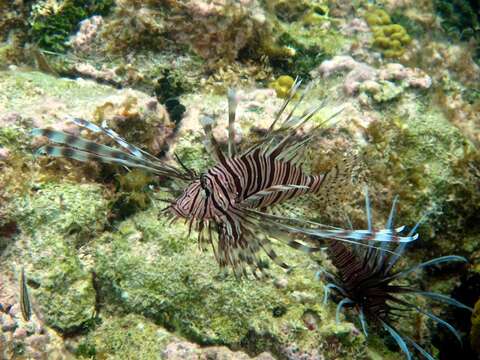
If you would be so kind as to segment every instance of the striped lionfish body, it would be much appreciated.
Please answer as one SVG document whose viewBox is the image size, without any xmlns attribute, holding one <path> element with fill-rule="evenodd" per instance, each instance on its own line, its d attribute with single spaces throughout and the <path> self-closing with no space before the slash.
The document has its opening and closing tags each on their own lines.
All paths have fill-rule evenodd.
<svg viewBox="0 0 480 360">
<path fill-rule="evenodd" d="M 413 357 L 408 346 L 413 346 L 422 356 L 429 360 L 435 360 L 432 356 L 412 339 L 401 334 L 393 325 L 393 321 L 398 318 L 407 316 L 409 311 L 415 311 L 424 315 L 435 323 L 445 327 L 461 342 L 461 338 L 455 328 L 423 307 L 418 305 L 413 297 L 423 297 L 427 299 L 451 305 L 471 311 L 471 308 L 447 296 L 438 293 L 423 291 L 410 286 L 397 284 L 397 280 L 404 278 L 413 273 L 429 266 L 450 262 L 468 262 L 465 258 L 454 255 L 439 257 L 417 265 L 410 269 L 393 271 L 395 266 L 405 249 L 405 243 L 400 244 L 392 250 L 388 242 L 380 248 L 371 248 L 352 246 L 347 246 L 340 242 L 332 242 L 328 248 L 329 256 L 337 271 L 335 275 L 324 271 L 320 272 L 329 283 L 325 287 L 324 300 L 326 304 L 331 288 L 342 298 L 338 303 L 336 317 L 338 322 L 341 309 L 345 307 L 351 307 L 356 309 L 364 334 L 368 337 L 367 323 L 385 329 L 399 346 L 409 360 Z M 395 210 L 395 200 L 386 227 L 393 231 L 393 221 Z M 370 227 L 372 223 L 368 198 L 366 194 L 367 219 Z M 416 231 L 418 224 L 411 230 L 409 235 Z"/>
<path fill-rule="evenodd" d="M 179 166 L 173 166 L 128 143 L 104 124 L 99 126 L 82 119 L 72 119 L 76 124 L 97 133 L 103 133 L 115 141 L 123 150 L 118 149 L 57 131 L 45 129 L 34 129 L 31 134 L 45 136 L 58 145 L 45 145 L 37 151 L 51 156 L 72 158 L 81 161 L 92 160 L 146 170 L 152 173 L 186 183 L 185 191 L 165 209 L 174 218 L 185 218 L 190 228 L 198 231 L 200 245 L 210 243 L 221 267 L 232 267 L 237 275 L 246 274 L 247 265 L 255 276 L 257 270 L 263 271 L 264 264 L 258 255 L 261 249 L 281 267 L 288 268 L 276 255 L 270 244 L 272 237 L 304 251 L 314 251 L 319 250 L 302 244 L 294 239 L 320 240 L 331 239 L 350 242 L 387 241 L 409 242 L 415 240 L 415 236 L 400 236 L 398 231 L 376 233 L 365 230 L 348 231 L 301 220 L 284 218 L 267 213 L 267 209 L 302 195 L 311 194 L 326 198 L 334 197 L 346 189 L 350 181 L 351 161 L 338 162 L 330 171 L 320 175 L 306 175 L 300 165 L 301 151 L 312 138 L 313 134 L 298 136 L 298 130 L 319 110 L 320 106 L 309 109 L 300 118 L 293 115 L 299 103 L 303 100 L 305 92 L 285 117 L 285 110 L 296 94 L 301 82 L 296 81 L 289 95 L 278 112 L 266 135 L 257 143 L 238 154 L 233 140 L 235 115 L 237 103 L 235 94 L 229 90 L 228 153 L 223 152 L 213 135 L 212 128 L 213 119 L 205 117 L 201 120 L 211 152 L 217 164 L 199 175 L 187 168 L 177 159 Z"/>
</svg>

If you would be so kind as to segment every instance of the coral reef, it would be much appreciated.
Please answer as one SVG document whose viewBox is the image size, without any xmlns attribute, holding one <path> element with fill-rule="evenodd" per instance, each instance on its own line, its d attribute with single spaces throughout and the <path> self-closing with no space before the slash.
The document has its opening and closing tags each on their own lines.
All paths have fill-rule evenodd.
<svg viewBox="0 0 480 360">
<path fill-rule="evenodd" d="M 69 36 L 77 29 L 79 23 L 83 20 L 93 15 L 104 15 L 108 13 L 113 4 L 113 0 L 105 0 L 99 1 L 91 0 L 87 1 L 65 0 L 42 0 L 33 5 L 31 15 L 29 21 L 31 24 L 31 38 L 43 49 L 59 52 L 63 52 L 67 50 Z"/>
<path fill-rule="evenodd" d="M 402 359 L 392 344 L 383 342 L 385 334 L 370 332 L 367 340 L 356 327 L 342 317 L 335 323 L 335 308 L 322 304 L 322 283 L 312 277 L 319 265 L 329 271 L 334 269 L 323 253 L 309 257 L 278 246 L 279 255 L 294 269 L 287 273 L 272 267 L 273 279 L 260 282 L 249 279 L 239 282 L 219 272 L 209 251 L 202 254 L 183 223 L 171 223 L 161 214 L 164 179 L 107 165 L 36 157 L 33 152 L 45 139 L 32 142 L 28 132 L 34 127 L 48 127 L 74 135 L 85 134 L 67 119 L 71 116 L 106 124 L 131 142 L 170 161 L 175 153 L 185 165 L 199 171 L 211 166 L 199 120 L 205 114 L 214 120 L 213 132 L 221 146 L 227 147 L 227 88 L 235 87 L 239 98 L 235 143 L 254 141 L 267 130 L 295 76 L 314 83 L 299 113 L 327 98 L 327 107 L 311 119 L 312 126 L 322 125 L 322 135 L 312 140 L 312 149 L 305 149 L 304 166 L 311 172 L 323 172 L 345 153 L 357 153 L 360 182 L 366 181 L 371 190 L 374 219 L 386 219 L 393 196 L 400 195 L 399 224 L 413 224 L 426 214 L 415 249 L 400 260 L 404 266 L 453 252 L 469 258 L 469 271 L 454 267 L 430 270 L 406 279 L 406 283 L 451 295 L 472 307 L 479 297 L 480 131 L 480 68 L 478 64 L 478 13 L 472 0 L 409 0 L 353 1 L 337 0 L 156 0 L 74 0 L 0 1 L 0 264 L 0 358 L 133 358 L 142 350 L 147 357 L 207 359 L 217 358 L 264 359 Z M 459 329 L 465 345 L 462 350 L 441 330 L 419 316 L 413 326 L 401 321 L 398 328 L 430 348 L 438 358 L 472 357 L 478 346 L 478 302 L 472 318 L 442 307 L 433 311 Z M 324 207 L 314 199 L 301 199 L 302 212 L 293 205 L 280 211 L 342 227 L 347 216 L 354 226 L 365 226 L 359 185 L 340 205 Z M 25 267 L 34 313 L 29 323 L 22 320 L 18 302 L 18 272 Z M 90 138 L 110 145 L 110 140 L 98 133 Z M 326 125 L 322 121 L 344 109 Z"/>
<path fill-rule="evenodd" d="M 417 68 L 409 68 L 397 63 L 388 63 L 378 69 L 376 69 L 364 63 L 355 60 L 349 56 L 337 56 L 329 60 L 324 61 L 317 69 L 311 72 L 313 77 L 320 75 L 324 77 L 329 77 L 339 71 L 349 71 L 345 77 L 344 84 L 344 90 L 349 96 L 362 91 L 372 96 L 376 102 L 382 102 L 391 100 L 403 93 L 405 89 L 410 88 L 429 89 L 432 84 L 431 78 L 421 70 Z"/>
</svg>

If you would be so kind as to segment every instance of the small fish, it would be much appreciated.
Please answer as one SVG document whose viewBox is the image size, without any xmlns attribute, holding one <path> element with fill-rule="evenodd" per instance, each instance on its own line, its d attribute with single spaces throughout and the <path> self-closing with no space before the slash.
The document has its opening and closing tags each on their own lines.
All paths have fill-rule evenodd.
<svg viewBox="0 0 480 360">
<path fill-rule="evenodd" d="M 59 77 L 59 74 L 52 68 L 44 54 L 41 50 L 36 47 L 32 47 L 31 49 L 31 53 L 32 53 L 35 59 L 38 69 L 43 72 L 54 76 Z"/>
<path fill-rule="evenodd" d="M 24 268 L 22 267 L 20 278 L 20 305 L 23 318 L 25 321 L 29 321 L 31 317 L 32 311 L 30 299 L 28 292 L 27 280 L 26 279 Z"/>
</svg>

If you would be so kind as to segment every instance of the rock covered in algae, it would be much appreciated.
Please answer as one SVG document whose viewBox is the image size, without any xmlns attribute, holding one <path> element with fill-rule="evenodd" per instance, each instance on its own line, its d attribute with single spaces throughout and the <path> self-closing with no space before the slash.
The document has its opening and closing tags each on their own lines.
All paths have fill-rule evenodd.
<svg viewBox="0 0 480 360">
<path fill-rule="evenodd" d="M 1 268 L 0 276 L 0 359 L 15 359 L 19 358 L 38 359 L 45 359 L 52 358 L 59 359 L 64 358 L 66 351 L 62 339 L 58 334 L 47 327 L 42 322 L 34 313 L 28 322 L 23 319 L 18 298 L 18 277 L 8 275 Z"/>
<path fill-rule="evenodd" d="M 102 293 L 109 309 L 119 307 L 128 312 L 142 314 L 186 337 L 202 344 L 222 344 L 245 347 L 255 353 L 271 348 L 287 347 L 294 342 L 305 351 L 316 349 L 327 339 L 343 334 L 343 339 L 334 350 L 344 354 L 360 351 L 364 337 L 352 326 L 343 322 L 335 325 L 332 315 L 321 303 L 322 286 L 313 276 L 307 276 L 314 268 L 311 264 L 290 274 L 286 287 L 282 289 L 267 281 L 245 280 L 240 282 L 229 276 L 225 276 L 218 272 L 217 265 L 209 252 L 200 253 L 195 239 L 187 238 L 188 228 L 180 224 L 167 228 L 165 218 L 158 217 L 155 209 L 137 214 L 119 224 L 117 233 L 105 234 L 97 241 L 94 251 L 96 272 L 102 284 Z M 315 314 L 319 321 L 314 329 L 303 321 L 306 312 Z M 302 254 L 295 254 L 289 261 L 303 262 Z M 278 269 L 272 267 L 272 274 L 281 274 Z M 281 256 L 291 253 L 286 249 L 282 249 Z"/>
<path fill-rule="evenodd" d="M 98 84 L 92 81 L 63 79 L 56 79 L 51 76 L 37 72 L 24 72 L 6 71 L 0 73 L 0 87 L 5 91 L 0 98 L 0 105 L 4 104 L 4 111 L 13 115 L 33 119 L 32 127 L 42 127 L 51 126 L 59 130 L 79 135 L 79 128 L 72 124 L 68 126 L 68 119 L 73 116 L 100 123 L 106 121 L 108 126 L 127 138 L 127 140 L 140 142 L 152 153 L 159 153 L 166 144 L 167 139 L 171 136 L 174 127 L 164 106 L 159 103 L 156 98 L 149 96 L 142 92 L 131 89 L 115 90 L 108 86 Z M 8 118 L 4 117 L 6 126 Z"/>
<path fill-rule="evenodd" d="M 101 359 L 131 359 L 137 357 L 141 353 L 143 358 L 148 359 L 160 358 L 169 360 L 184 359 L 229 359 L 248 360 L 252 358 L 242 351 L 233 351 L 223 346 L 212 346 L 202 347 L 185 339 L 171 333 L 144 317 L 139 315 L 130 314 L 123 317 L 109 316 L 104 318 L 101 325 L 80 341 L 76 348 L 75 355 L 82 359 L 94 356 Z M 267 353 L 263 353 L 254 359 L 259 360 L 272 360 L 275 358 Z"/>
<path fill-rule="evenodd" d="M 47 325 L 63 333 L 70 333 L 89 326 L 95 309 L 95 293 L 90 272 L 86 263 L 81 259 L 76 251 L 98 232 L 102 230 L 107 218 L 108 204 L 104 198 L 102 189 L 98 185 L 50 184 L 39 187 L 35 194 L 28 195 L 16 201 L 13 209 L 21 234 L 16 242 L 24 246 L 21 257 L 15 261 L 22 261 L 30 278 L 38 284 L 37 288 L 32 290 L 32 295 L 38 305 L 39 312 Z"/>
<path fill-rule="evenodd" d="M 472 349 L 478 354 L 480 354 L 480 299 L 475 305 L 474 311 L 471 318 L 472 326 L 471 332 L 470 334 L 470 338 Z"/>
</svg>

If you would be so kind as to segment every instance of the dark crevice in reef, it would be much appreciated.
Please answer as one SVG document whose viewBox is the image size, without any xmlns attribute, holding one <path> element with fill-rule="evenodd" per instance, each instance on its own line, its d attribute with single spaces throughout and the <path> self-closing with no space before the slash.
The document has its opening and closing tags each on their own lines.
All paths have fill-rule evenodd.
<svg viewBox="0 0 480 360">
<path fill-rule="evenodd" d="M 179 98 L 181 95 L 187 92 L 182 83 L 175 81 L 171 75 L 169 70 L 167 69 L 163 71 L 163 72 L 161 77 L 156 81 L 156 85 L 153 92 L 159 102 L 165 106 L 169 114 L 171 119 L 177 126 L 175 129 L 178 129 L 178 126 L 186 110 L 186 107 L 180 103 Z"/>
<path fill-rule="evenodd" d="M 463 343 L 461 345 L 454 336 L 444 326 L 438 325 L 432 340 L 433 345 L 439 349 L 439 360 L 464 359 L 478 359 L 478 356 L 471 347 L 469 336 L 471 328 L 471 318 L 472 314 L 466 310 L 451 306 L 443 312 L 440 317 L 451 324 L 461 334 Z M 452 292 L 451 297 L 473 308 L 475 303 L 480 297 L 480 273 L 468 272 L 461 277 L 460 281 L 460 285 L 455 288 Z"/>
</svg>

